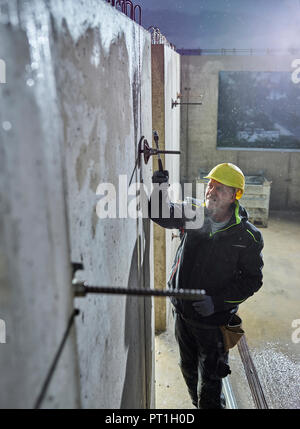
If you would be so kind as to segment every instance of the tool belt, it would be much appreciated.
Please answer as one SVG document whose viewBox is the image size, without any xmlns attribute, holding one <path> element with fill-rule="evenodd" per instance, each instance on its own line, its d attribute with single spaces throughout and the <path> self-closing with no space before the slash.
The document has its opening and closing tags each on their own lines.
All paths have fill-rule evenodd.
<svg viewBox="0 0 300 429">
<path fill-rule="evenodd" d="M 221 326 L 220 327 L 223 337 L 225 351 L 226 353 L 229 349 L 234 347 L 245 333 L 243 329 L 242 328 L 242 321 L 240 317 L 235 314 L 233 316 L 227 325 Z"/>
</svg>

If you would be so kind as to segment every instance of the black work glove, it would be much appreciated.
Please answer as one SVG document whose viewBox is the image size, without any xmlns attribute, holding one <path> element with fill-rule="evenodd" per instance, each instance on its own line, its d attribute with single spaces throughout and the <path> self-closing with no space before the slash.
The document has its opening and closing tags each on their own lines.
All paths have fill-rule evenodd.
<svg viewBox="0 0 300 429">
<path fill-rule="evenodd" d="M 152 177 L 152 183 L 167 183 L 169 179 L 169 174 L 168 170 L 163 170 L 165 171 L 156 170 L 158 171 L 155 171 Z"/>
<path fill-rule="evenodd" d="M 210 315 L 214 313 L 214 305 L 212 299 L 212 297 L 210 296 L 205 295 L 204 299 L 200 301 L 195 301 L 192 305 L 194 309 L 200 316 L 205 317 Z"/>
</svg>

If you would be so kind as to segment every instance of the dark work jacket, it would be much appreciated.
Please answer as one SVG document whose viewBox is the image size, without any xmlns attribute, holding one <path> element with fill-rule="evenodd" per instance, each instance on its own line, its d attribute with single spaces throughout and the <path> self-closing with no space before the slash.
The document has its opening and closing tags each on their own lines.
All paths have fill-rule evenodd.
<svg viewBox="0 0 300 429">
<path fill-rule="evenodd" d="M 248 215 L 245 209 L 235 200 L 233 214 L 227 226 L 211 234 L 209 221 L 206 217 L 203 226 L 199 229 L 184 230 L 184 216 L 180 219 L 173 217 L 173 204 L 169 202 L 170 218 L 151 218 L 154 222 L 166 228 L 179 228 L 182 232 L 182 236 L 168 280 L 168 287 L 174 289 L 204 289 L 207 295 L 211 296 L 214 304 L 214 314 L 202 318 L 194 309 L 191 303 L 195 301 L 172 298 L 171 300 L 177 311 L 182 314 L 185 318 L 209 325 L 221 325 L 226 324 L 238 309 L 238 305 L 254 294 L 262 285 L 262 275 L 263 261 L 261 252 L 263 248 L 263 240 L 261 232 L 248 221 Z"/>
</svg>

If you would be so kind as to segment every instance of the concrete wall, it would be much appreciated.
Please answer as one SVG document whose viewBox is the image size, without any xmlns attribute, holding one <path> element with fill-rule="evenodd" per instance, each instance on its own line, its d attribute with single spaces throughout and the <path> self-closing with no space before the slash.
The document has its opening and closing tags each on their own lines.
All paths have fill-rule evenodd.
<svg viewBox="0 0 300 429">
<path fill-rule="evenodd" d="M 49 16 L 44 4 L 40 2 L 41 14 L 37 17 L 39 11 L 29 4 L 19 9 L 10 1 L 7 10 L 1 17 L 1 56 L 5 61 L 7 69 L 6 83 L 0 85 L 0 201 L 0 317 L 6 321 L 6 344 L 1 344 L 0 361 L 1 370 L 0 391 L 0 408 L 33 408 L 73 310 L 68 233 L 64 192 L 62 147 L 63 131 L 57 99 L 52 58 L 45 58 L 49 53 L 49 39 L 50 27 Z M 73 326 L 46 397 L 43 406 L 59 408 L 80 406 L 76 344 Z M 37 27 L 45 38 L 40 45 L 37 41 Z M 36 60 L 34 67 L 29 66 Z"/>
<path fill-rule="evenodd" d="M 218 94 L 218 77 L 219 71 L 287 71 L 292 73 L 294 69 L 290 66 L 295 58 L 291 56 L 181 56 L 181 88 L 184 101 L 195 102 L 201 101 L 200 95 L 204 104 L 200 106 L 193 105 L 181 107 L 181 147 L 184 153 L 181 158 L 182 181 L 192 181 L 199 175 L 199 168 L 210 169 L 215 165 L 221 162 L 232 162 L 238 165 L 248 176 L 263 170 L 267 179 L 272 181 L 270 204 L 270 209 L 300 209 L 300 196 L 298 191 L 300 184 L 300 177 L 298 173 L 300 165 L 300 152 L 280 152 L 247 150 L 243 151 L 237 150 L 217 150 L 216 146 L 217 136 Z"/>
<path fill-rule="evenodd" d="M 93 285 L 136 287 L 153 287 L 152 260 L 152 226 L 148 219 L 115 218 L 99 219 L 96 208 L 103 195 L 96 195 L 98 184 L 105 182 L 115 185 L 118 199 L 119 174 L 130 176 L 135 162 L 137 142 L 142 134 L 151 140 L 151 45 L 149 33 L 103 1 L 42 1 L 11 2 L 3 5 L 0 57 L 6 61 L 8 83 L 0 86 L 1 96 L 1 157 L 0 184 L 1 206 L 0 284 L 1 290 L 0 318 L 6 320 L 7 344 L 1 345 L 0 364 L 5 370 L 0 383 L 0 407 L 32 407 L 42 385 L 74 306 L 81 310 L 54 375 L 43 407 L 98 408 L 144 408 L 153 406 L 154 392 L 152 300 L 148 298 L 102 295 L 93 295 L 72 300 L 70 261 L 83 262 L 85 270 L 77 276 Z M 133 179 L 150 184 L 151 166 L 142 166 Z M 3 122 L 11 123 L 11 129 L 2 126 Z"/>
<path fill-rule="evenodd" d="M 173 50 L 167 46 L 163 45 L 152 45 L 152 107 L 153 129 L 159 132 L 159 146 L 161 150 L 179 150 L 180 142 L 180 108 L 176 108 L 172 109 L 171 102 L 172 99 L 176 100 L 180 90 L 180 56 Z M 166 286 L 166 282 L 173 260 L 178 243 L 177 239 L 172 240 L 172 231 L 164 229 L 154 224 L 154 276 L 155 288 L 163 290 Z M 165 330 L 167 325 L 168 315 L 170 307 L 169 301 L 164 298 L 155 298 L 155 328 L 157 332 Z M 162 155 L 163 167 L 169 171 L 170 184 L 180 182 L 179 176 L 180 172 L 180 157 L 177 155 L 170 155 Z M 153 170 L 158 170 L 158 165 L 157 156 L 153 160 Z M 178 199 L 179 195 L 174 188 L 174 198 Z"/>
</svg>

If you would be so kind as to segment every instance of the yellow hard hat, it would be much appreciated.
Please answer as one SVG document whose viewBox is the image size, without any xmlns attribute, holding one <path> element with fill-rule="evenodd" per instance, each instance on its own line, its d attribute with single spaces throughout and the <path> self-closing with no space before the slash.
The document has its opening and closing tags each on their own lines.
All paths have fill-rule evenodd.
<svg viewBox="0 0 300 429">
<path fill-rule="evenodd" d="M 243 172 L 238 167 L 231 163 L 221 163 L 214 167 L 205 178 L 213 179 L 227 186 L 233 187 L 238 189 L 236 195 L 236 199 L 240 199 L 244 193 L 245 185 L 245 178 Z"/>
</svg>

